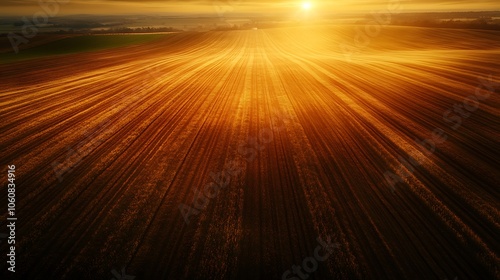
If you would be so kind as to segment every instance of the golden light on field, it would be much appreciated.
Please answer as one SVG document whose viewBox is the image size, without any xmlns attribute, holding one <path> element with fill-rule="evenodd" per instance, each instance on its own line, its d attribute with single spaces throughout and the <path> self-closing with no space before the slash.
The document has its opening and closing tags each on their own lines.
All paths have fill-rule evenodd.
<svg viewBox="0 0 500 280">
<path fill-rule="evenodd" d="M 142 279 L 342 279 L 450 279 L 500 279 L 500 191 L 499 153 L 500 79 L 500 31 L 490 30 L 399 26 L 383 23 L 395 17 L 392 0 L 375 9 L 366 24 L 337 24 L 324 15 L 330 5 L 339 5 L 334 11 L 344 12 L 343 1 L 369 3 L 377 1 L 353 0 L 279 0 L 273 5 L 254 6 L 262 10 L 278 7 L 285 11 L 280 18 L 254 17 L 246 27 L 206 31 L 182 31 L 165 34 L 64 34 L 34 34 L 33 25 L 21 27 L 16 40 L 30 40 L 26 49 L 4 55 L 0 41 L 0 166 L 16 166 L 14 190 L 24 219 L 17 227 L 19 250 L 7 250 L 0 231 L 0 250 L 19 257 L 17 267 L 22 279 L 80 279 L 82 274 L 108 280 L 119 272 Z M 148 24 L 143 16 L 107 17 L 90 15 L 53 19 L 62 23 L 115 22 Z M 223 6 L 211 8 L 213 28 L 225 17 L 240 25 L 238 1 L 217 1 Z M 0 190 L 0 204 L 5 202 L 8 193 Z M 199 24 L 190 17 L 184 17 L 186 24 Z M 126 41 L 134 43 L 119 47 L 114 45 Z M 4 62 L 14 56 L 19 60 Z"/>
</svg>

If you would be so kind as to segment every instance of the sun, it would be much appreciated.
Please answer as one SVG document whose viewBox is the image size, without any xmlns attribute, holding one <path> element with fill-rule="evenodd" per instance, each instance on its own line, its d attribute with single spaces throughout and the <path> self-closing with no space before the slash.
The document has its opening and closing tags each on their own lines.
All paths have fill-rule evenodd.
<svg viewBox="0 0 500 280">
<path fill-rule="evenodd" d="M 302 7 L 304 10 L 310 10 L 312 7 L 312 3 L 310 2 L 303 2 Z"/>
</svg>

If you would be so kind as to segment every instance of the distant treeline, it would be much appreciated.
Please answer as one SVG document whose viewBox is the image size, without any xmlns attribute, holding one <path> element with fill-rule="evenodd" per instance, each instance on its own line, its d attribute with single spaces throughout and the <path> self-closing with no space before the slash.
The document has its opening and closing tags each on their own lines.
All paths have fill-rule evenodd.
<svg viewBox="0 0 500 280">
<path fill-rule="evenodd" d="M 490 18 L 478 18 L 480 19 L 468 20 L 456 20 L 452 19 L 446 20 L 434 20 L 430 19 L 412 20 L 405 20 L 395 19 L 390 23 L 393 25 L 414 26 L 423 27 L 446 28 L 472 29 L 496 30 L 500 31 L 500 22 L 494 21 Z"/>
<path fill-rule="evenodd" d="M 100 33 L 98 32 L 105 33 L 141 33 L 162 32 L 173 32 L 182 31 L 182 30 L 171 27 L 142 27 L 134 28 L 122 27 L 118 27 L 116 28 L 112 28 L 105 30 L 94 30 L 91 32 L 96 33 Z"/>
<path fill-rule="evenodd" d="M 224 25 L 218 26 L 213 29 L 215 31 L 219 31 L 240 30 L 247 30 L 255 28 L 259 29 L 263 29 L 270 28 L 278 27 L 278 24 L 272 23 L 244 23 L 244 24 Z"/>
<path fill-rule="evenodd" d="M 64 22 L 50 21 L 46 24 L 54 28 L 63 28 L 68 29 L 66 28 L 75 29 L 88 29 L 102 27 L 103 27 L 107 26 L 99 23 L 87 21 L 75 21 L 77 20 L 70 22 Z M 19 20 L 12 23 L 13 27 L 20 27 L 25 25 L 26 23 L 23 21 Z"/>
<path fill-rule="evenodd" d="M 408 26 L 428 27 L 439 28 L 477 29 L 492 30 L 500 30 L 500 12 L 494 11 L 490 12 L 458 12 L 448 13 L 444 12 L 428 13 L 408 13 L 393 15 L 390 23 L 391 25 Z M 374 19 L 371 15 L 367 15 L 365 19 L 357 23 L 365 23 Z"/>
<path fill-rule="evenodd" d="M 177 32 L 182 30 L 171 27 L 160 27 L 156 28 L 152 27 L 141 27 L 137 28 L 119 27 L 111 28 L 99 30 L 88 30 L 84 29 L 76 30 L 71 29 L 69 30 L 60 30 L 54 33 L 62 34 L 85 33 L 95 34 L 116 33 L 145 33 L 168 32 Z"/>
<path fill-rule="evenodd" d="M 261 29 L 279 28 L 286 27 L 292 27 L 304 25 L 302 23 L 298 22 L 289 22 L 285 23 L 275 22 L 270 21 L 268 22 L 255 22 L 240 24 L 228 25 L 224 25 L 218 26 L 212 29 L 214 31 L 221 31 L 240 30 Z"/>
</svg>

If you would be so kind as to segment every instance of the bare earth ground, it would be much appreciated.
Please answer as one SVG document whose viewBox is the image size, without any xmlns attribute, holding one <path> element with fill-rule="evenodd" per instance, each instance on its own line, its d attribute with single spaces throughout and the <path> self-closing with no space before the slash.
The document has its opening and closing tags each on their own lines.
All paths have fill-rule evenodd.
<svg viewBox="0 0 500 280">
<path fill-rule="evenodd" d="M 500 140 L 500 32 L 402 27 L 386 28 L 347 62 L 340 44 L 353 45 L 356 32 L 353 27 L 305 27 L 300 28 L 176 34 L 150 44 L 0 66 L 1 165 L 16 164 L 17 252 L 16 277 L 26 279 L 111 279 L 123 267 L 138 279 L 282 279 L 283 273 L 314 254 L 318 237 L 339 244 L 307 279 L 500 279 Z M 189 217 L 187 225 L 178 206 L 194 207 L 195 190 L 201 190 L 223 171 L 225 175 L 215 182 L 228 184 L 206 202 L 206 208 Z M 460 107 L 465 97 L 475 94 L 481 77 L 496 88 L 470 112 Z M 434 129 L 441 128 L 447 140 L 437 142 L 433 153 L 420 147 L 415 140 L 431 139 Z M 405 178 L 392 189 L 385 180 L 387 170 Z M 0 244 L 3 275 L 12 276 L 6 269 L 7 243 Z M 1 201 L 7 201 L 6 187 L 2 184 Z M 458 106 L 446 121 L 442 115 Z M 418 165 L 403 165 L 411 157 Z"/>
</svg>

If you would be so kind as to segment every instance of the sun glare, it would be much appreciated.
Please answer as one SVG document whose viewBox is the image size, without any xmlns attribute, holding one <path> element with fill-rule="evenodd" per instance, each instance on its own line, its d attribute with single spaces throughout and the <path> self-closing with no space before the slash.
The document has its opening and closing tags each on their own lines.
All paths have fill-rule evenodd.
<svg viewBox="0 0 500 280">
<path fill-rule="evenodd" d="M 312 6 L 311 2 L 305 2 L 302 4 L 302 8 L 305 10 L 309 10 L 313 7 Z"/>
</svg>

